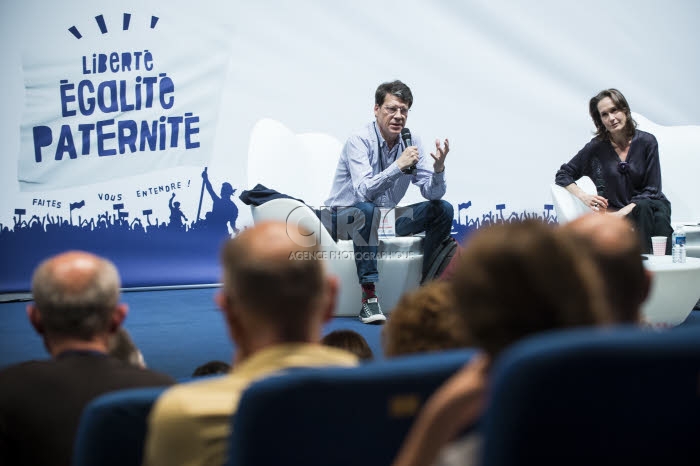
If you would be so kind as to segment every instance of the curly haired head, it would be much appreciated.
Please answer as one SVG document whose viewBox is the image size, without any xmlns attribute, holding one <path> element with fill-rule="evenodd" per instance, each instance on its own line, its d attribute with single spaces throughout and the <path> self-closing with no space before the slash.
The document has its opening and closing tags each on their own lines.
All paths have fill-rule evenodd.
<svg viewBox="0 0 700 466">
<path fill-rule="evenodd" d="M 454 308 L 453 292 L 448 283 L 441 281 L 433 281 L 413 291 L 404 294 L 390 314 L 387 322 L 384 327 L 382 337 L 385 355 L 390 357 L 408 354 L 459 348 L 468 346 L 469 341 L 464 326 Z"/>
</svg>

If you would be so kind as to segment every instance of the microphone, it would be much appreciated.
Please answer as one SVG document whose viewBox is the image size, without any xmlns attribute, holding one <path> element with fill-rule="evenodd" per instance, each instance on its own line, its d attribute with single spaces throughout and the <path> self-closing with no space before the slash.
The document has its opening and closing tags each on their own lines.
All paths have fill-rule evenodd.
<svg viewBox="0 0 700 466">
<path fill-rule="evenodd" d="M 406 148 L 412 145 L 410 129 L 404 127 L 401 131 L 401 137 L 403 141 L 405 148 Z M 410 166 L 403 169 L 402 172 L 406 174 L 414 174 L 416 170 L 416 163 Z"/>
<path fill-rule="evenodd" d="M 404 127 L 401 131 L 401 137 L 404 143 L 405 147 L 408 147 L 412 145 L 411 140 L 411 134 L 409 129 Z"/>
</svg>

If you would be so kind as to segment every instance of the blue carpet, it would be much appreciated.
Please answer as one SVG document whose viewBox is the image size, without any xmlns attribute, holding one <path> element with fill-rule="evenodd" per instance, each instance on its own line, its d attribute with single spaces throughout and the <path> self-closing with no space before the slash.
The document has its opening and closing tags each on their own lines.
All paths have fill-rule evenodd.
<svg viewBox="0 0 700 466">
<path fill-rule="evenodd" d="M 149 368 L 166 373 L 177 379 L 187 378 L 197 366 L 211 360 L 231 361 L 235 349 L 229 338 L 222 315 L 213 300 L 218 288 L 201 288 L 176 290 L 125 292 L 122 300 L 129 305 L 129 313 L 125 322 L 125 326 L 142 352 Z M 26 302 L 0 303 L 0 367 L 31 359 L 42 359 L 48 357 L 40 338 L 32 329 L 25 312 Z M 324 329 L 324 335 L 336 329 L 352 329 L 363 335 L 378 360 L 383 358 L 381 346 L 381 326 L 362 324 L 356 317 L 338 317 L 329 322 Z M 700 325 L 700 311 L 693 311 L 682 325 Z"/>
<path fill-rule="evenodd" d="M 129 312 L 124 325 L 142 352 L 149 368 L 166 373 L 178 379 L 189 377 L 195 368 L 205 362 L 216 359 L 231 362 L 235 349 L 227 333 L 223 318 L 214 301 L 215 288 L 127 292 L 121 298 L 129 305 Z M 31 359 L 43 359 L 47 357 L 41 338 L 33 331 L 25 314 L 26 302 L 0 303 L 0 367 Z M 381 342 L 381 326 L 361 324 L 357 318 L 339 317 L 332 320 L 324 329 L 324 335 L 336 329 L 351 329 L 363 334 L 377 359 L 382 359 Z"/>
</svg>

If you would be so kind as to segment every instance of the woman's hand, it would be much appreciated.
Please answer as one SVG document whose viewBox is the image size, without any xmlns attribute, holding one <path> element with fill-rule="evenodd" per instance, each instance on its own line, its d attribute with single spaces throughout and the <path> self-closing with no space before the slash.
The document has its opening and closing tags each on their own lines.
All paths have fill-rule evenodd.
<svg viewBox="0 0 700 466">
<path fill-rule="evenodd" d="M 439 421 L 453 425 L 455 430 L 451 434 L 455 434 L 457 430 L 469 425 L 474 422 L 481 412 L 485 403 L 484 399 L 487 379 L 487 370 L 489 363 L 489 358 L 483 354 L 479 354 L 452 376 L 434 393 L 429 402 L 443 418 Z"/>
<path fill-rule="evenodd" d="M 608 207 L 608 203 L 607 199 L 599 195 L 590 194 L 581 189 L 576 183 L 572 183 L 564 188 L 580 200 L 585 205 L 593 211 L 602 213 L 606 211 Z"/>
<path fill-rule="evenodd" d="M 607 199 L 599 195 L 593 195 L 585 193 L 580 198 L 582 202 L 594 212 L 605 212 L 608 207 L 608 203 Z"/>
<path fill-rule="evenodd" d="M 485 406 L 488 360 L 486 355 L 477 355 L 467 364 L 447 380 L 429 399 L 419 414 L 405 439 L 392 466 L 421 466 L 434 464 L 438 458 L 441 449 L 450 442 L 461 429 L 475 423 Z"/>
</svg>

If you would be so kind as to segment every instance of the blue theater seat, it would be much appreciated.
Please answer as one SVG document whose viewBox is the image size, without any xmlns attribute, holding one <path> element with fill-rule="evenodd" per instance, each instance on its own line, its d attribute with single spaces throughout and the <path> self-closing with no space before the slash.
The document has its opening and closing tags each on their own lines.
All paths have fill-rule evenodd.
<svg viewBox="0 0 700 466">
<path fill-rule="evenodd" d="M 81 417 L 74 449 L 73 466 L 141 466 L 147 428 L 147 418 L 156 399 L 168 387 L 153 387 L 121 390 L 100 396 L 87 405 Z"/>
<path fill-rule="evenodd" d="M 299 369 L 282 375 L 269 378 L 252 385 L 242 396 L 237 413 L 233 416 L 228 465 L 302 465 L 307 466 L 348 465 L 387 465 L 391 463 L 418 411 L 430 394 L 474 355 L 475 350 L 456 350 L 447 352 L 405 357 L 369 363 L 356 368 Z"/>
<path fill-rule="evenodd" d="M 490 402 L 483 423 L 483 466 L 546 465 L 659 465 L 700 464 L 700 329 L 689 327 L 662 332 L 625 328 L 610 330 L 582 330 L 561 332 L 534 337 L 513 346 L 502 355 L 492 371 Z"/>
</svg>

